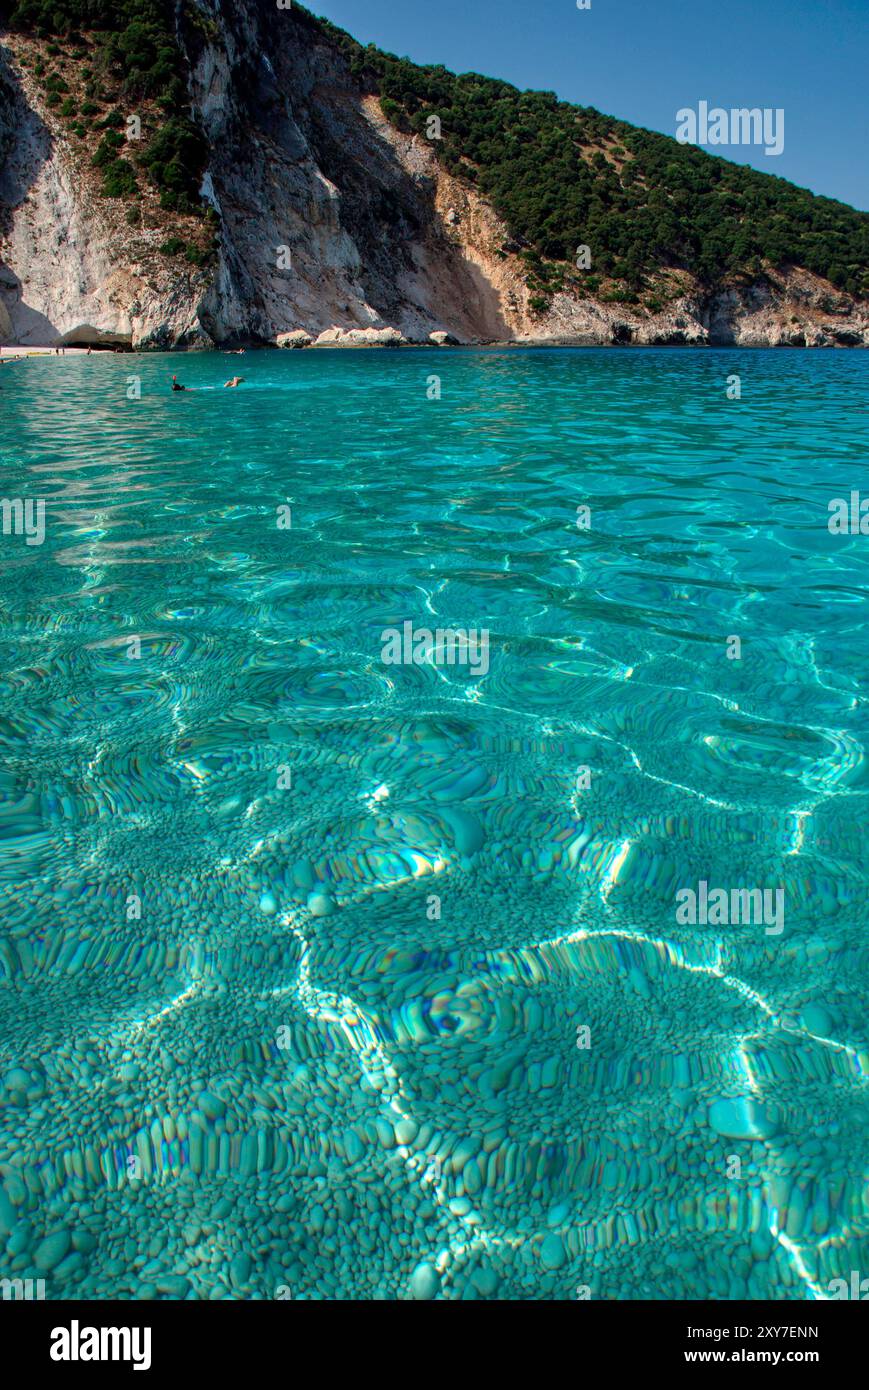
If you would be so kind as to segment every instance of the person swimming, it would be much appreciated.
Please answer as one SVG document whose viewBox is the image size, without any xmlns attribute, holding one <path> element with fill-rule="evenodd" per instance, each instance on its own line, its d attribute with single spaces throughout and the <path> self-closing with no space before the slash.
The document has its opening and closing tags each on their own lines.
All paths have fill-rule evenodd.
<svg viewBox="0 0 869 1390">
<path fill-rule="evenodd" d="M 177 378 L 174 374 L 172 380 L 172 391 L 183 391 L 187 389 L 183 384 L 178 383 Z"/>
<path fill-rule="evenodd" d="M 237 376 L 223 384 L 225 388 L 230 387 L 236 387 L 240 384 L 244 382 L 245 379 Z"/>
</svg>

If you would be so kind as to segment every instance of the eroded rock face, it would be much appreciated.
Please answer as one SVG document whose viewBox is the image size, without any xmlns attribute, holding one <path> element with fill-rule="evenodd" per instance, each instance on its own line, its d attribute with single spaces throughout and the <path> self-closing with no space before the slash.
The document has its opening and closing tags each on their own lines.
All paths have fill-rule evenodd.
<svg viewBox="0 0 869 1390">
<path fill-rule="evenodd" d="M 10 316 L 2 299 L 0 299 L 0 346 L 14 343 L 14 332 Z"/>
<path fill-rule="evenodd" d="M 869 345 L 869 306 L 856 304 L 849 296 L 836 290 L 827 282 L 804 270 L 794 269 L 785 273 L 769 272 L 761 282 L 741 288 L 723 291 L 710 301 L 703 316 L 711 341 L 722 344 L 821 347 Z"/>
<path fill-rule="evenodd" d="M 57 118 L 39 107 L 39 95 L 27 75 L 16 66 L 13 50 L 0 47 L 0 299 L 10 320 L 14 343 L 29 346 L 51 346 L 63 342 L 141 345 L 156 337 L 169 345 L 201 337 L 196 308 L 198 298 L 188 276 L 178 278 L 158 254 L 164 232 L 150 233 L 150 246 L 126 227 L 124 204 L 97 197 L 99 181 L 96 171 L 84 167 L 67 143 Z M 138 256 L 142 249 L 149 253 L 147 265 Z"/>
<path fill-rule="evenodd" d="M 222 223 L 220 262 L 214 286 L 202 306 L 202 322 L 215 339 L 235 335 L 269 341 L 299 327 L 321 342 L 426 341 L 431 331 L 447 327 L 464 340 L 508 335 L 494 288 L 485 283 L 481 306 L 477 272 L 467 262 L 462 245 L 445 233 L 436 203 L 438 184 L 429 150 L 414 167 L 405 160 L 376 102 L 361 97 L 340 53 L 287 22 L 286 12 L 239 4 L 193 61 L 192 96 L 212 152 L 205 184 Z"/>
<path fill-rule="evenodd" d="M 130 345 L 130 335 L 118 334 L 106 331 L 89 324 L 81 324 L 65 333 L 60 341 L 66 346 L 75 346 L 79 347 L 96 346 L 126 347 Z"/>
<path fill-rule="evenodd" d="M 245 342 L 348 345 L 532 341 L 620 345 L 713 343 L 848 346 L 869 344 L 869 309 L 802 270 L 766 275 L 757 283 L 708 295 L 686 275 L 675 274 L 668 304 L 655 313 L 572 293 L 557 293 L 543 313 L 533 311 L 520 249 L 497 214 L 475 188 L 457 181 L 439 165 L 429 142 L 391 127 L 375 98 L 361 95 L 338 48 L 281 9 L 245 0 L 220 8 L 212 0 L 197 0 L 209 24 L 181 26 L 180 39 L 188 47 L 191 103 L 211 149 L 201 192 L 219 218 L 217 263 L 202 271 L 162 257 L 160 245 L 175 229 L 171 212 L 161 228 L 156 197 L 146 229 L 130 231 L 123 202 L 99 197 L 100 176 L 67 142 L 64 128 L 18 62 L 28 41 L 9 36 L 0 52 L 0 307 L 0 334 L 24 344 L 84 341 L 157 348 Z"/>
</svg>

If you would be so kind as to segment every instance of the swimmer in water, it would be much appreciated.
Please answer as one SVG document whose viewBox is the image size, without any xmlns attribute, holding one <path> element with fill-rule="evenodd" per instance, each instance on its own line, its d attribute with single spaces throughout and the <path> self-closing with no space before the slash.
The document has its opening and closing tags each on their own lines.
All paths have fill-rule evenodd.
<svg viewBox="0 0 869 1390">
<path fill-rule="evenodd" d="M 225 388 L 237 387 L 240 384 L 244 382 L 243 378 L 237 376 L 223 384 Z"/>
<path fill-rule="evenodd" d="M 172 391 L 184 391 L 188 389 L 183 385 L 177 382 L 177 377 L 173 375 L 172 382 Z"/>
</svg>

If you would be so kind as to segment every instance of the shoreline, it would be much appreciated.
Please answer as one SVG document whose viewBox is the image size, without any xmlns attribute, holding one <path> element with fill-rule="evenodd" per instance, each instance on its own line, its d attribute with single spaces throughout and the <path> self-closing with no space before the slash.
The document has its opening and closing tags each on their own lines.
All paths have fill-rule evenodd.
<svg viewBox="0 0 869 1390">
<path fill-rule="evenodd" d="M 0 346 L 0 358 L 3 362 L 23 360 L 29 357 L 82 356 L 95 355 L 96 352 L 111 351 L 106 349 L 93 349 L 89 352 L 87 348 L 77 347 L 67 347 L 58 351 L 51 347 L 13 346 Z"/>
<path fill-rule="evenodd" d="M 232 348 L 213 346 L 143 348 L 121 347 L 67 347 L 57 351 L 52 347 L 16 346 L 0 346 L 0 366 L 35 358 L 97 357 L 110 356 L 143 357 L 162 355 L 183 356 L 210 353 L 233 355 L 271 351 L 286 353 L 304 352 L 431 351 L 439 353 L 446 351 L 565 350 L 607 350 L 630 351 L 657 350 L 804 351 L 818 352 L 867 350 L 869 344 L 830 343 L 821 345 L 778 343 L 672 342 L 668 343 L 621 343 L 542 339 L 443 344 L 406 342 L 398 344 L 366 343 L 316 343 L 286 347 L 273 343 L 246 344 Z"/>
</svg>

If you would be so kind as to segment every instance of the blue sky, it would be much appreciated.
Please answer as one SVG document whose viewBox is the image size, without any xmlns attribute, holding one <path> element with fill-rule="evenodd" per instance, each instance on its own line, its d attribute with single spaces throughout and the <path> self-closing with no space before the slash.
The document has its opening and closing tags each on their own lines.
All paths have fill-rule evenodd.
<svg viewBox="0 0 869 1390">
<path fill-rule="evenodd" d="M 677 110 L 697 106 L 784 108 L 785 149 L 779 157 L 766 156 L 760 146 L 720 146 L 709 149 L 869 211 L 869 98 L 869 0 L 593 0 L 590 11 L 578 11 L 575 0 L 307 0 L 308 7 L 359 38 L 419 62 L 442 63 L 454 71 L 474 71 L 510 81 L 518 86 L 554 90 L 558 95 L 654 130 L 675 135 Z"/>
</svg>

